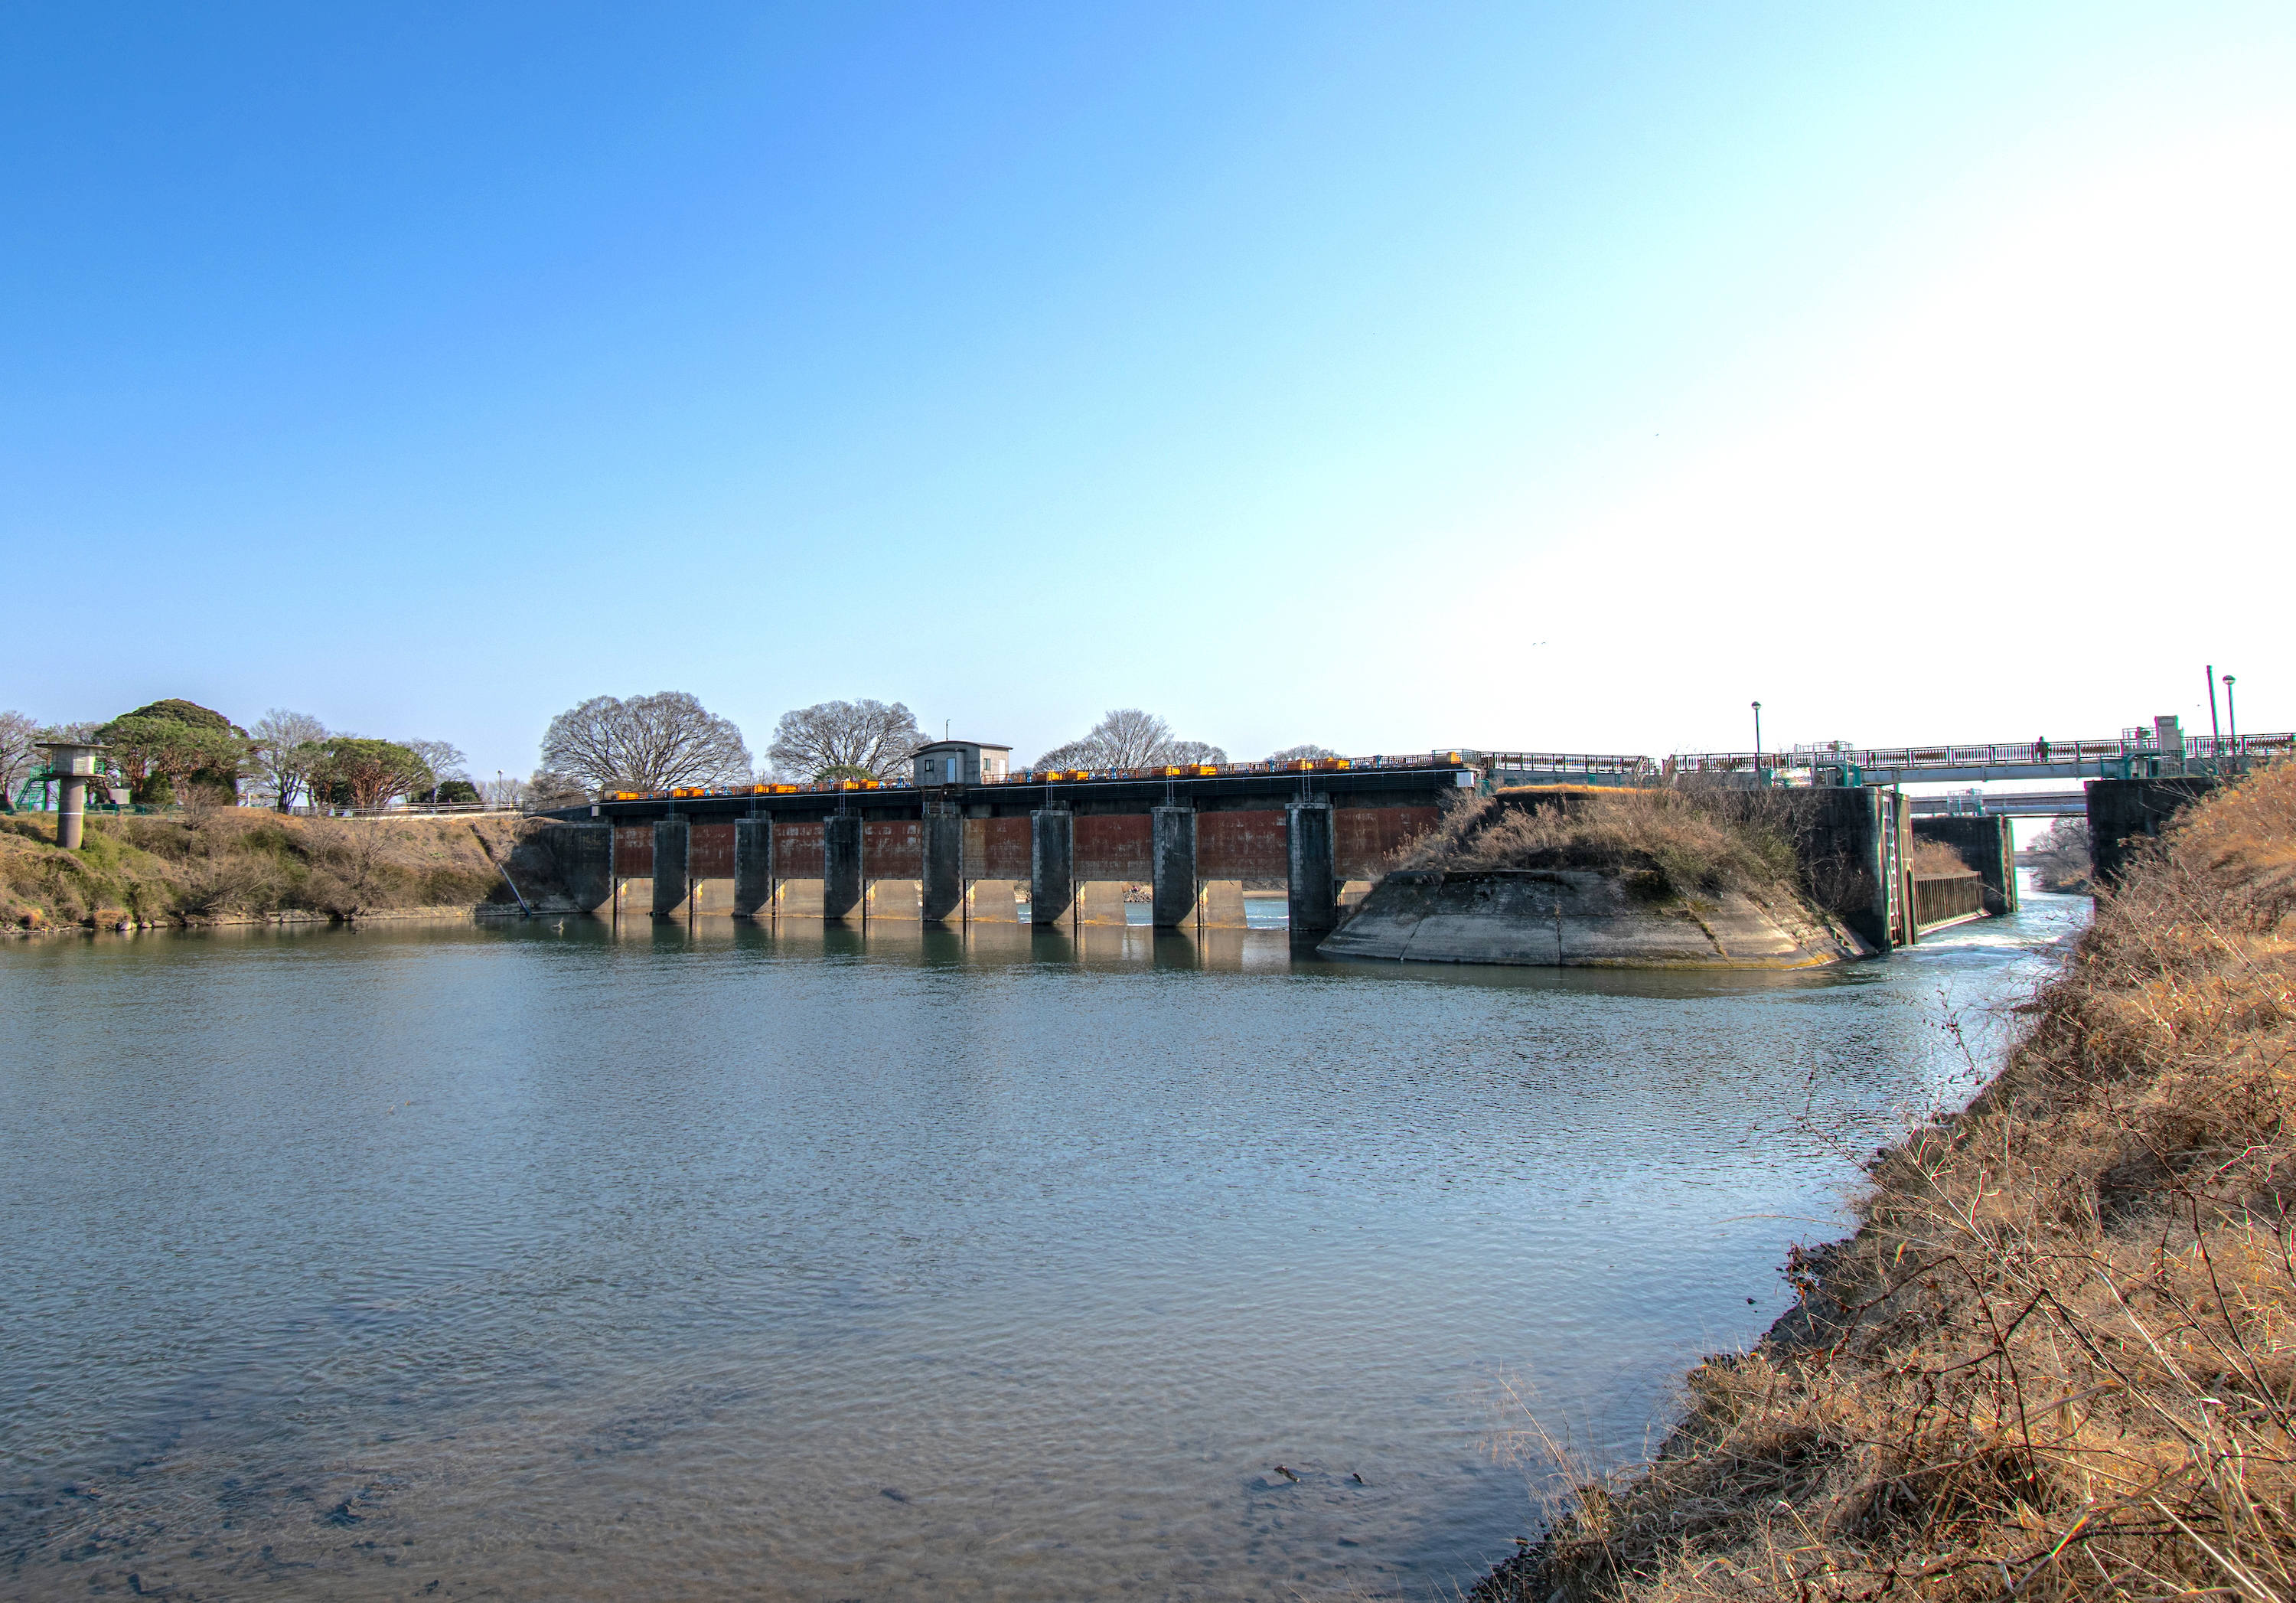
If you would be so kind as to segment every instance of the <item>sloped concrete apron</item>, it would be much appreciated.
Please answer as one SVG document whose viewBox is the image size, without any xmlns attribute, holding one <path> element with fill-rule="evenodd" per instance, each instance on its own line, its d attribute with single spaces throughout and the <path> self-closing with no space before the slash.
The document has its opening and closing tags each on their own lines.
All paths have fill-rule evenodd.
<svg viewBox="0 0 2296 1603">
<path fill-rule="evenodd" d="M 1594 869 L 1531 869 L 1472 873 L 1401 872 L 1391 874 L 1359 904 L 1353 917 L 1317 946 L 1320 955 L 1335 958 L 1521 966 L 1792 969 L 1826 965 L 1872 955 L 1871 949 L 1839 924 L 1795 897 L 1766 903 L 1734 891 L 1709 898 L 1637 899 L 1620 874 Z"/>
</svg>

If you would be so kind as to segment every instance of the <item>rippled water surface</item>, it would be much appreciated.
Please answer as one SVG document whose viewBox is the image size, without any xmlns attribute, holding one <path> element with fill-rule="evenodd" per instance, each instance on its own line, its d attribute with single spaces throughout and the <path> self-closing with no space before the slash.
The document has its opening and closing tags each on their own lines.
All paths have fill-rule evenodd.
<svg viewBox="0 0 2296 1603">
<path fill-rule="evenodd" d="M 1786 1305 L 1776 1267 L 1787 1242 L 1831 1234 L 1857 1159 L 1931 1097 L 1965 1095 L 1969 1068 L 1939 1021 L 2013 993 L 2087 906 L 2036 896 L 2021 919 L 1962 927 L 1908 955 L 1813 977 L 1634 975 L 1294 963 L 1281 930 L 1157 939 L 1143 929 L 1032 934 L 544 921 L 482 927 L 53 939 L 0 947 L 0 1143 L 7 1228 L 0 1275 L 0 1566 L 9 1596 L 1038 1599 L 1447 1595 L 1534 1520 L 1526 1471 L 1505 1450 L 1522 1398 L 1595 1453 L 1636 1451 L 1686 1360 L 1753 1336 Z"/>
</svg>

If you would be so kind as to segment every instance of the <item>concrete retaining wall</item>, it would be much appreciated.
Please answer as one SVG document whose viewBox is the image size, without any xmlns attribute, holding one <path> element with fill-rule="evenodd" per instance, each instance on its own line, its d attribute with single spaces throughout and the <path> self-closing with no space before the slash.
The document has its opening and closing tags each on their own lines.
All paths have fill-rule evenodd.
<svg viewBox="0 0 2296 1603">
<path fill-rule="evenodd" d="M 2092 862 L 2097 880 L 2108 884 L 2116 878 L 2132 851 L 2145 841 L 2158 836 L 2168 822 L 2221 783 L 2212 777 L 2194 776 L 2135 779 L 2102 779 L 2090 782 L 2086 788 Z"/>
<path fill-rule="evenodd" d="M 1464 874 L 1402 872 L 1391 875 L 1365 898 L 1350 920 L 1318 945 L 1326 957 L 1519 966 L 1795 969 L 1835 963 L 1872 953 L 1841 922 L 1797 900 L 1764 904 L 1736 892 L 1693 902 L 1677 898 L 1650 902 L 1631 895 L 1621 875 L 1594 869 L 1534 869 Z"/>
<path fill-rule="evenodd" d="M 1955 849 L 1979 875 L 1983 885 L 1983 912 L 1995 916 L 2016 913 L 2019 904 L 2010 820 L 2003 815 L 1939 816 L 1915 818 L 1911 825 L 1915 839 L 1938 842 Z"/>
</svg>

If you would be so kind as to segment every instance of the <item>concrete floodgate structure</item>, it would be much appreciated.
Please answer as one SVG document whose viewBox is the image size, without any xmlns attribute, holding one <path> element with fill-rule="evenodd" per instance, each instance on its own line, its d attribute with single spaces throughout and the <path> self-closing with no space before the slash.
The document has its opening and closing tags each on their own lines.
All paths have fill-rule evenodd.
<svg viewBox="0 0 2296 1603">
<path fill-rule="evenodd" d="M 1030 924 L 1037 927 L 1128 925 L 1128 894 L 1136 884 L 1150 888 L 1152 923 L 1160 929 L 1246 928 L 1245 887 L 1284 885 L 1292 933 L 1303 944 L 1327 933 L 1404 845 L 1438 823 L 1442 802 L 1484 784 L 1483 772 L 1457 754 L 1108 774 L 1007 777 L 993 746 L 978 761 L 937 759 L 964 779 L 930 785 L 764 786 L 624 797 L 542 815 L 559 825 L 535 836 L 521 866 L 554 891 L 537 900 L 538 909 L 677 918 L 719 912 L 744 917 Z M 960 759 L 972 748 L 943 742 Z"/>
<path fill-rule="evenodd" d="M 1807 787 L 1790 792 L 1802 888 L 1759 896 L 1734 891 L 1692 895 L 1638 893 L 1639 870 L 1563 867 L 1458 872 L 1430 870 L 1391 873 L 1317 950 L 1333 958 L 1517 966 L 1794 969 L 1854 960 L 1915 943 L 1925 932 L 2017 906 L 2008 820 L 1997 817 L 1916 819 L 1910 798 L 1886 787 Z M 1924 876 L 1914 869 L 1914 842 L 1931 835 L 1955 845 L 1971 864 L 1970 872 Z M 1500 793 L 1500 802 L 1535 811 L 1592 799 L 1591 790 L 1549 786 Z"/>
<path fill-rule="evenodd" d="M 1158 930 L 1244 928 L 1247 884 L 1284 885 L 1292 944 L 1332 957 L 1508 964 L 1796 967 L 1842 960 L 1915 942 L 1925 927 L 2016 906 L 2005 819 L 1915 818 L 1911 801 L 1891 787 L 1799 788 L 1796 831 L 1808 896 L 1764 900 L 1734 893 L 1660 901 L 1632 895 L 1619 875 L 1580 867 L 1465 874 L 1386 872 L 1406 845 L 1435 826 L 1448 799 L 1487 791 L 1491 775 L 1456 754 L 1236 769 L 1040 776 L 920 786 L 764 787 L 616 798 L 544 816 L 558 825 L 522 842 L 518 867 L 557 890 L 537 899 L 537 909 L 674 918 L 716 913 L 754 918 L 1017 924 L 1023 918 L 1038 929 L 1128 924 L 1127 889 L 1145 884 Z M 1916 834 L 1951 840 L 1972 866 L 1970 874 L 1922 879 L 1912 868 Z M 1506 805 L 1529 805 L 1521 791 L 1500 793 Z"/>
<path fill-rule="evenodd" d="M 1470 873 L 1401 872 L 1389 875 L 1344 926 L 1320 944 L 1323 955 L 1341 958 L 1514 966 L 1793 969 L 1827 965 L 1873 955 L 1874 950 L 1838 920 L 1795 899 L 1767 903 L 1734 891 L 1694 902 L 1677 898 L 1656 903 L 1636 899 L 1622 874 L 1593 869 L 1527 869 Z"/>
</svg>

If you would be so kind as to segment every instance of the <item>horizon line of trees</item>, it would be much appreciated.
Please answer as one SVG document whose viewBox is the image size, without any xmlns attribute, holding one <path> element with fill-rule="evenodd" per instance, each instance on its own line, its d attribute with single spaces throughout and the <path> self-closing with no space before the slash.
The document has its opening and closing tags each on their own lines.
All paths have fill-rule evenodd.
<svg viewBox="0 0 2296 1603">
<path fill-rule="evenodd" d="M 656 790 L 775 780 L 805 783 L 842 777 L 896 780 L 929 738 L 906 704 L 865 697 L 818 703 L 783 713 L 760 764 L 734 721 L 711 712 L 690 692 L 666 691 L 625 698 L 594 695 L 550 720 L 533 777 L 476 785 L 463 752 L 448 742 L 425 739 L 384 740 L 328 728 L 313 714 L 275 707 L 246 729 L 213 710 L 177 697 L 159 701 L 107 720 L 43 725 L 20 711 L 0 711 L 0 806 L 9 805 L 37 764 L 39 741 L 72 740 L 105 745 L 104 778 L 142 806 L 240 798 L 285 812 L 299 805 L 369 809 L 397 802 L 569 804 L 611 789 Z M 1177 736 L 1167 720 L 1137 707 L 1111 710 L 1085 734 L 1039 754 L 1026 769 L 1094 769 L 1226 762 L 1226 752 L 1213 743 Z M 1332 756 L 1329 747 L 1304 744 L 1269 754 L 1273 761 Z"/>
<path fill-rule="evenodd" d="M 104 746 L 98 771 L 106 788 L 139 806 L 241 801 L 242 784 L 253 781 L 252 802 L 286 812 L 297 806 L 373 808 L 398 799 L 449 802 L 479 801 L 462 752 L 449 742 L 428 739 L 385 740 L 329 730 L 312 715 L 275 707 L 250 728 L 242 728 L 216 711 L 180 698 L 168 698 L 109 719 L 43 725 L 18 711 L 0 711 L 0 803 L 12 807 L 19 788 L 36 769 L 40 744 L 62 740 Z"/>
<path fill-rule="evenodd" d="M 689 692 L 660 692 L 631 697 L 593 696 L 554 718 L 542 740 L 540 763 L 528 788 L 538 802 L 569 804 L 613 790 L 653 791 L 688 786 L 737 785 L 767 779 L 810 784 L 840 777 L 896 779 L 930 738 L 906 703 L 866 698 L 827 701 L 783 713 L 760 765 L 754 761 L 740 729 L 733 721 L 710 712 Z M 1215 744 L 1177 736 L 1167 720 L 1136 707 L 1111 710 L 1084 736 L 1055 746 L 1025 766 L 1030 769 L 1118 769 L 1228 761 L 1226 752 Z M 1272 761 L 1336 756 L 1332 748 L 1307 743 L 1269 754 Z"/>
</svg>

